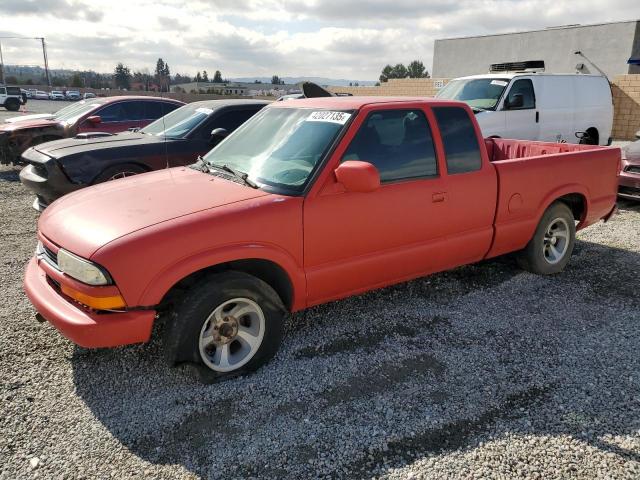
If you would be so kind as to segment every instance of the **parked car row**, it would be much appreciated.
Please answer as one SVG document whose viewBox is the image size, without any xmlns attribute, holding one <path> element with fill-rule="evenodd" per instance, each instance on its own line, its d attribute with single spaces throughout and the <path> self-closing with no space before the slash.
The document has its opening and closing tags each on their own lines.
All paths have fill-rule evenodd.
<svg viewBox="0 0 640 480">
<path fill-rule="evenodd" d="M 66 139 L 32 146 L 21 155 L 28 164 L 20 175 L 21 181 L 38 195 L 35 207 L 43 211 L 38 223 L 38 250 L 25 271 L 24 287 L 40 318 L 49 321 L 67 337 L 86 348 L 108 347 L 149 341 L 158 317 L 165 320 L 164 349 L 169 363 L 193 363 L 205 382 L 253 371 L 274 357 L 282 337 L 286 313 L 473 262 L 517 251 L 522 268 L 541 275 L 561 272 L 571 257 L 577 230 L 609 218 L 614 213 L 621 156 L 618 148 L 483 137 L 473 109 L 459 101 L 417 98 L 329 97 L 272 102 L 229 100 L 188 104 L 144 97 L 139 109 L 172 108 L 170 112 L 136 132 L 103 131 L 113 110 L 129 112 L 135 96 L 78 103 L 24 130 L 47 129 L 56 123 Z"/>
<path fill-rule="evenodd" d="M 87 92 L 81 95 L 80 91 L 76 90 L 68 90 L 64 91 L 60 90 L 54 90 L 47 92 L 35 89 L 24 90 L 28 98 L 50 100 L 68 100 L 72 101 L 79 100 L 82 98 L 87 99 L 96 97 L 95 93 Z"/>
</svg>

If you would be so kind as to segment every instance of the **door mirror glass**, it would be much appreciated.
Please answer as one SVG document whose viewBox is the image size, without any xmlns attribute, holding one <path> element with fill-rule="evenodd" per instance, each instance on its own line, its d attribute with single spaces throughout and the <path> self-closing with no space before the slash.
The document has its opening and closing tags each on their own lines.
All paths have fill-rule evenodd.
<svg viewBox="0 0 640 480">
<path fill-rule="evenodd" d="M 218 141 L 218 142 L 225 138 L 229 133 L 226 129 L 222 128 L 216 128 L 212 130 L 211 135 L 211 140 L 214 141 Z"/>
<path fill-rule="evenodd" d="M 348 192 L 354 192 L 365 193 L 377 190 L 380 186 L 380 176 L 378 171 L 375 166 L 368 162 L 362 161 L 349 160 L 342 163 L 335 171 L 336 178 L 345 188 Z"/>
</svg>

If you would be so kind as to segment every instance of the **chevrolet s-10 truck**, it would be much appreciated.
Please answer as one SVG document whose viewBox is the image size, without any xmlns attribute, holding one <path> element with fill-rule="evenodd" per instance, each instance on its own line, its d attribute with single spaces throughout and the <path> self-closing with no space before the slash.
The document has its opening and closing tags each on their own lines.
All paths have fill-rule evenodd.
<svg viewBox="0 0 640 480">
<path fill-rule="evenodd" d="M 168 361 L 193 363 L 207 382 L 257 369 L 274 355 L 281 340 L 286 313 L 511 252 L 518 252 L 522 268 L 541 275 L 561 272 L 572 255 L 576 230 L 610 217 L 614 213 L 621 154 L 619 148 L 483 138 L 470 108 L 461 102 L 419 98 L 342 97 L 279 101 L 265 108 L 191 167 L 178 167 L 114 181 L 72 193 L 53 203 L 39 219 L 37 252 L 26 268 L 24 287 L 42 320 L 47 320 L 71 340 L 84 347 L 110 347 L 149 341 L 157 318 L 167 319 L 162 338 Z"/>
</svg>

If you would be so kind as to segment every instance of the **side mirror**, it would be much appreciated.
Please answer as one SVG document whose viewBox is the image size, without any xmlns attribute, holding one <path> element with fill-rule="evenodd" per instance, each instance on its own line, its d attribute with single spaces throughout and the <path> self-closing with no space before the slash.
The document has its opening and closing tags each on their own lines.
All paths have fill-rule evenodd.
<svg viewBox="0 0 640 480">
<path fill-rule="evenodd" d="M 635 137 L 638 139 L 640 139 L 640 130 L 636 132 Z"/>
<path fill-rule="evenodd" d="M 229 133 L 226 129 L 222 128 L 215 128 L 211 133 L 211 140 L 214 141 L 220 141 L 230 134 Z"/>
<path fill-rule="evenodd" d="M 99 115 L 95 115 L 93 116 L 89 116 L 87 119 L 88 122 L 94 125 L 101 123 L 101 118 Z"/>
<path fill-rule="evenodd" d="M 507 109 L 514 109 L 523 107 L 524 103 L 524 99 L 523 94 L 515 94 L 511 97 L 508 96 L 505 102 L 505 107 L 507 107 Z"/>
<path fill-rule="evenodd" d="M 335 170 L 335 174 L 338 181 L 344 186 L 347 191 L 352 192 L 367 193 L 377 190 L 380 186 L 380 176 L 376 167 L 370 163 L 362 161 L 354 161 L 350 160 L 344 162 Z"/>
</svg>

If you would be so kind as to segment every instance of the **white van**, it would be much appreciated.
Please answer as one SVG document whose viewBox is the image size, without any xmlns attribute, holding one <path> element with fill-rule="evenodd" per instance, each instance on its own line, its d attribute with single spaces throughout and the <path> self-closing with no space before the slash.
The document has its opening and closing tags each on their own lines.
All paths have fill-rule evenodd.
<svg viewBox="0 0 640 480">
<path fill-rule="evenodd" d="M 473 109 L 484 136 L 553 142 L 582 143 L 605 145 L 610 144 L 613 119 L 613 107 L 611 89 L 606 77 L 598 75 L 576 74 L 555 74 L 532 72 L 504 72 L 462 77 L 453 79 L 437 93 L 436 98 L 461 100 L 469 104 Z"/>
</svg>

